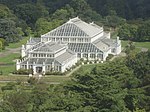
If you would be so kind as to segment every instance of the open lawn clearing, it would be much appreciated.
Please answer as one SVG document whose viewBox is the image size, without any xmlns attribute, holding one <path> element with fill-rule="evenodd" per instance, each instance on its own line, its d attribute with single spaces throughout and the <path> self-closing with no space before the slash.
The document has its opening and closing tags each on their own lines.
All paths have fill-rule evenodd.
<svg viewBox="0 0 150 112">
<path fill-rule="evenodd" d="M 20 54 L 18 53 L 12 53 L 4 57 L 0 57 L 0 64 L 11 64 L 15 63 L 14 60 L 20 58 Z"/>
<path fill-rule="evenodd" d="M 56 83 L 61 83 L 71 80 L 71 78 L 70 77 L 62 76 L 44 76 L 46 77 L 42 77 L 41 80 L 43 82 Z"/>
<path fill-rule="evenodd" d="M 135 46 L 137 47 L 146 48 L 150 49 L 150 42 L 135 42 Z"/>
<path fill-rule="evenodd" d="M 73 75 L 76 74 L 80 73 L 84 74 L 88 73 L 96 66 L 102 63 L 97 63 L 99 64 L 90 64 L 82 65 L 78 70 L 73 73 Z"/>
<path fill-rule="evenodd" d="M 138 48 L 145 48 L 150 49 L 150 42 L 134 42 L 135 47 Z M 122 44 L 122 47 L 124 47 L 130 42 L 126 40 L 125 40 L 121 40 Z"/>
<path fill-rule="evenodd" d="M 15 65 L 10 65 L 12 66 L 0 66 L 0 72 L 2 72 L 2 75 L 7 75 L 12 72 L 15 71 Z"/>
<path fill-rule="evenodd" d="M 17 76 L 9 75 L 5 76 L 4 75 L 0 76 L 0 81 L 21 81 L 26 82 L 29 78 L 30 77 L 23 75 L 25 76 Z"/>
<path fill-rule="evenodd" d="M 41 82 L 54 83 L 62 83 L 66 81 L 71 80 L 71 78 L 70 77 L 62 76 L 43 76 L 40 80 Z M 11 81 L 15 81 L 28 82 L 26 81 L 30 78 L 26 75 L 13 75 L 15 76 L 11 75 L 6 75 L 8 76 L 0 76 L 0 82 L 3 83 Z"/>
<path fill-rule="evenodd" d="M 19 58 L 20 56 L 20 54 L 18 53 L 14 53 L 10 54 L 4 57 L 0 57 L 0 73 L 1 71 L 3 75 L 8 75 L 11 71 L 12 73 L 15 69 L 15 60 Z"/>
</svg>

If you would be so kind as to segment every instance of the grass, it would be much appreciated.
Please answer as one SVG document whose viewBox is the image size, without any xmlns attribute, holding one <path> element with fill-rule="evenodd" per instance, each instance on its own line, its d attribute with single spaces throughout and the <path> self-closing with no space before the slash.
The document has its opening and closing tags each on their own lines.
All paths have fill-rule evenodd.
<svg viewBox="0 0 150 112">
<path fill-rule="evenodd" d="M 84 74 L 89 73 L 90 73 L 93 68 L 98 65 L 102 63 L 97 63 L 99 64 L 91 64 L 87 65 L 89 64 L 83 65 L 78 69 L 78 70 L 73 73 L 73 75 L 80 73 Z"/>
<path fill-rule="evenodd" d="M 62 76 L 45 76 L 47 77 L 43 77 L 42 76 L 41 81 L 45 82 L 54 83 L 61 83 L 71 80 L 71 78 L 70 77 Z"/>
<path fill-rule="evenodd" d="M 15 71 L 15 65 L 10 65 L 12 66 L 0 66 L 0 71 L 1 71 L 3 75 L 7 75 L 12 72 Z"/>
<path fill-rule="evenodd" d="M 141 47 L 150 49 L 150 42 L 135 42 L 135 46 L 137 47 Z"/>
<path fill-rule="evenodd" d="M 16 63 L 12 60 L 18 59 L 20 56 L 20 54 L 18 53 L 13 53 L 11 54 L 10 54 L 4 57 L 0 57 L 0 63 L 7 64 L 13 64 Z"/>
<path fill-rule="evenodd" d="M 30 77 L 24 75 L 20 76 L 22 75 L 18 76 L 20 75 L 14 76 L 16 75 L 12 76 L 14 75 L 9 75 L 5 76 L 3 75 L 1 76 L 0 77 L 0 81 L 24 81 L 24 82 L 28 80 L 29 78 Z"/>
<path fill-rule="evenodd" d="M 1 63 L 0 68 L 0 73 L 2 70 L 3 75 L 7 75 L 13 71 L 15 70 L 15 61 L 12 61 L 19 58 L 20 54 L 18 53 L 13 53 L 4 57 L 1 57 L 0 60 L 0 65 Z"/>
<path fill-rule="evenodd" d="M 50 83 L 61 83 L 65 82 L 69 80 L 71 80 L 71 78 L 70 77 L 62 76 L 48 76 L 44 77 L 44 75 L 40 80 L 40 81 Z M 0 81 L 20 81 L 25 82 L 30 78 L 26 75 L 8 75 L 6 76 L 2 75 L 1 77 L 0 75 Z"/>
<path fill-rule="evenodd" d="M 121 40 L 122 47 L 128 46 L 127 45 L 129 41 L 125 40 Z"/>
<path fill-rule="evenodd" d="M 150 49 L 150 42 L 134 42 L 134 44 L 136 48 L 136 49 L 145 48 Z M 122 47 L 125 47 L 128 43 L 130 41 L 125 40 L 121 40 L 122 44 Z"/>
<path fill-rule="evenodd" d="M 7 48 L 16 48 L 20 47 L 27 42 L 28 39 L 29 41 L 29 37 L 24 37 L 23 39 L 16 43 L 10 43 L 8 47 L 7 45 Z"/>
</svg>

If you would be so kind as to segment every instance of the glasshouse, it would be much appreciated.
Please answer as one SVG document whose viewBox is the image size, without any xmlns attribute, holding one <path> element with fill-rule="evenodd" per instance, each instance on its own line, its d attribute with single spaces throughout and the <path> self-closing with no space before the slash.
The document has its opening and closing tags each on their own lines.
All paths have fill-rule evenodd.
<svg viewBox="0 0 150 112">
<path fill-rule="evenodd" d="M 96 60 L 101 61 L 105 61 L 108 55 L 109 54 L 118 55 L 121 51 L 121 42 L 117 36 L 116 39 L 110 39 L 110 32 L 105 32 L 103 28 L 97 25 L 94 22 L 90 23 L 86 23 L 77 17 L 72 19 L 71 19 L 67 22 L 53 30 L 43 35 L 42 34 L 40 38 L 31 38 L 27 41 L 26 45 L 22 45 L 21 53 L 22 59 L 18 60 L 17 59 L 16 68 L 17 70 L 22 69 L 33 69 L 33 74 L 41 73 L 45 74 L 46 72 L 55 71 L 64 72 L 71 67 L 77 63 L 77 61 L 81 59 L 94 61 Z"/>
</svg>

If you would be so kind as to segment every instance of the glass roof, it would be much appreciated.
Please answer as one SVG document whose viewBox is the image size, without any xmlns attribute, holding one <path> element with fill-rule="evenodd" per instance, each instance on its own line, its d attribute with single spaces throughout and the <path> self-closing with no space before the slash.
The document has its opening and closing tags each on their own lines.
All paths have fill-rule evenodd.
<svg viewBox="0 0 150 112">
<path fill-rule="evenodd" d="M 68 48 L 73 51 L 76 52 L 84 52 L 82 53 L 87 52 L 87 53 L 90 52 L 103 52 L 101 50 L 96 47 L 96 46 L 91 43 L 68 43 Z"/>
<path fill-rule="evenodd" d="M 53 31 L 48 34 L 50 36 L 70 36 L 68 37 L 73 36 L 80 37 L 80 36 L 84 37 L 88 36 L 88 35 L 75 25 L 70 23 L 69 23 L 62 25 L 62 26 L 57 28 L 57 29 Z"/>
</svg>

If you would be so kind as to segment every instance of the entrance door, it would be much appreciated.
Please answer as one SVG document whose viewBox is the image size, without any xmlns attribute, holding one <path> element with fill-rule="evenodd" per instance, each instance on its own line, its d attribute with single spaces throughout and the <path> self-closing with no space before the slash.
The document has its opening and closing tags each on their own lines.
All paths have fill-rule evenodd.
<svg viewBox="0 0 150 112">
<path fill-rule="evenodd" d="M 42 67 L 36 67 L 36 72 L 38 73 L 42 73 Z"/>
</svg>

